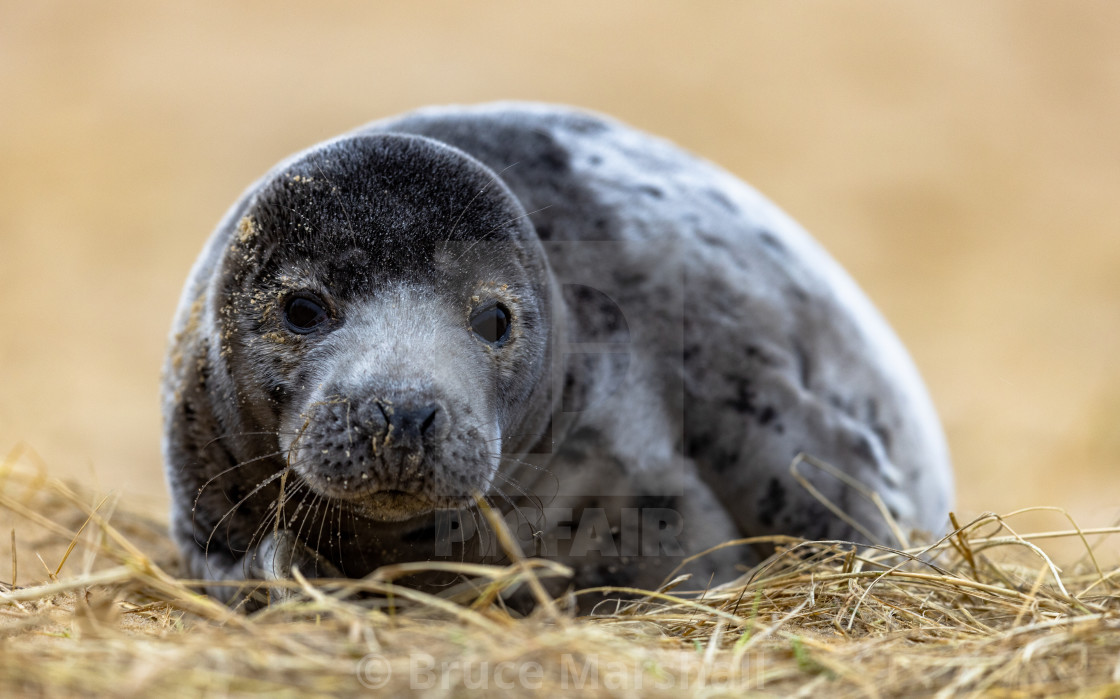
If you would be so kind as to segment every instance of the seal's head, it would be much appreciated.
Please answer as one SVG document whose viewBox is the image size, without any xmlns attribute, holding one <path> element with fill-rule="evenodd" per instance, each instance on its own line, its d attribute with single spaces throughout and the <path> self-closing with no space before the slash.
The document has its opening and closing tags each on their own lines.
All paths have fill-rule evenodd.
<svg viewBox="0 0 1120 699">
<path fill-rule="evenodd" d="M 347 137 L 320 146 L 279 167 L 263 180 L 231 233 L 211 295 L 220 338 L 213 366 L 228 375 L 231 390 L 225 423 L 239 422 L 242 430 L 279 434 L 278 451 L 314 494 L 352 505 L 353 510 L 371 519 L 399 522 L 437 508 L 465 505 L 476 491 L 488 493 L 502 454 L 526 450 L 526 435 L 541 434 L 547 421 L 548 399 L 538 395 L 547 382 L 551 278 L 540 244 L 523 208 L 494 172 L 458 150 L 423 137 L 385 134 Z"/>
</svg>

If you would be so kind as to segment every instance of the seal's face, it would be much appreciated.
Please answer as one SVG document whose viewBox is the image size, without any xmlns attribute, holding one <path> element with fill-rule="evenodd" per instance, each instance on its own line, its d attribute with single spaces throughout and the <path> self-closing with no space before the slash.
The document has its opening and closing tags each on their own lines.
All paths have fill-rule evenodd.
<svg viewBox="0 0 1120 699">
<path fill-rule="evenodd" d="M 261 185 L 232 235 L 222 263 L 220 306 L 213 309 L 221 327 L 220 359 L 234 384 L 244 429 L 276 433 L 278 453 L 314 495 L 350 503 L 358 513 L 376 520 L 404 520 L 436 508 L 465 505 L 475 492 L 487 493 L 509 441 L 542 428 L 539 389 L 547 363 L 549 298 L 548 271 L 538 242 L 522 207 L 490 170 L 460 152 L 422 137 L 383 135 L 342 139 L 306 154 L 278 169 Z"/>
</svg>

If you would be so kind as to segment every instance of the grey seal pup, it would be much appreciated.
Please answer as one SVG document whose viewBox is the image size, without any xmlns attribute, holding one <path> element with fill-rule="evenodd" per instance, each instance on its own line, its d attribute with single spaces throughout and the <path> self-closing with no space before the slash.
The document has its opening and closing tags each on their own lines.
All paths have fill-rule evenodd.
<svg viewBox="0 0 1120 699">
<path fill-rule="evenodd" d="M 382 565 L 407 561 L 499 561 L 503 558 L 477 508 L 484 502 L 507 520 L 526 553 L 554 558 L 574 570 L 552 590 L 603 585 L 655 588 L 690 555 L 730 539 L 771 535 L 892 543 L 900 529 L 942 530 L 953 490 L 943 432 L 917 371 L 893 332 L 845 272 L 792 220 L 736 177 L 676 147 L 605 117 L 550 104 L 500 103 L 483 106 L 428 108 L 368 125 L 285 159 L 248 189 L 221 221 L 190 273 L 173 326 L 162 388 L 165 469 L 172 500 L 172 530 L 190 575 L 210 581 L 284 579 L 295 565 L 305 576 L 365 576 Z M 696 587 L 727 581 L 771 549 L 744 545 L 722 549 L 686 565 Z M 432 572 L 404 583 L 435 590 L 454 581 Z M 246 591 L 212 584 L 207 591 L 230 602 Z"/>
</svg>

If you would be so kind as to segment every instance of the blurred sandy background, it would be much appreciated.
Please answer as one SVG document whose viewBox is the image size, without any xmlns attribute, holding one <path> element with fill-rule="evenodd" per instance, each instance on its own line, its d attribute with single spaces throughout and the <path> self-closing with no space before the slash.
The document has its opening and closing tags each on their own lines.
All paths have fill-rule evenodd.
<svg viewBox="0 0 1120 699">
<path fill-rule="evenodd" d="M 960 514 L 1044 504 L 1068 507 L 1084 525 L 1106 525 L 1120 515 L 1120 96 L 1120 4 L 1105 2 L 668 2 L 208 3 L 1 3 L 0 19 L 0 454 L 26 442 L 56 474 L 89 478 L 159 508 L 166 502 L 159 453 L 158 377 L 167 330 L 185 274 L 214 224 L 244 187 L 284 155 L 371 119 L 425 104 L 523 98 L 566 102 L 607 112 L 711 158 L 755 185 L 808 227 L 857 278 L 909 345 L 941 410 L 957 465 Z"/>
</svg>

